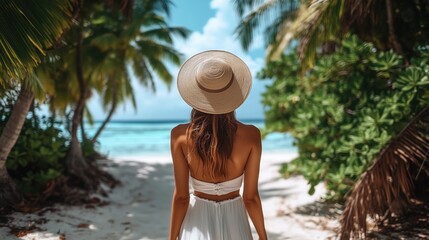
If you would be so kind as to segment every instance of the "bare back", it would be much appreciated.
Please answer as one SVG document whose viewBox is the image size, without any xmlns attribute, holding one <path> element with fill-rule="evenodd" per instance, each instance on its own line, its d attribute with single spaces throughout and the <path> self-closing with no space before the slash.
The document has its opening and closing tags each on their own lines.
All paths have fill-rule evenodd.
<svg viewBox="0 0 429 240">
<path fill-rule="evenodd" d="M 227 162 L 227 172 L 226 177 L 220 176 L 213 178 L 203 172 L 203 168 L 202 163 L 199 158 L 195 153 L 191 153 L 190 159 L 186 159 L 188 170 L 192 177 L 202 181 L 215 183 L 222 182 L 236 178 L 246 172 L 244 180 L 244 191 L 243 195 L 251 194 L 255 192 L 257 193 L 257 180 L 259 173 L 259 164 L 261 152 L 261 138 L 259 129 L 251 125 L 246 125 L 238 122 L 237 130 L 234 137 L 233 143 L 233 147 L 231 155 Z M 177 139 L 184 156 L 188 156 L 188 148 L 186 138 L 187 131 L 189 124 L 184 124 L 176 127 L 173 131 L 176 132 Z M 233 198 L 239 195 L 239 191 L 235 191 L 224 195 L 211 195 L 196 191 L 194 194 L 199 197 L 216 201 L 220 201 Z"/>
</svg>

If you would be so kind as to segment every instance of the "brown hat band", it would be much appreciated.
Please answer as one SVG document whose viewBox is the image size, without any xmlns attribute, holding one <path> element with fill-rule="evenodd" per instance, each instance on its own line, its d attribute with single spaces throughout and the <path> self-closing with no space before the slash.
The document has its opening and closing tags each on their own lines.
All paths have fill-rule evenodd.
<svg viewBox="0 0 429 240">
<path fill-rule="evenodd" d="M 206 88 L 203 86 L 197 81 L 196 82 L 198 87 L 203 90 L 207 92 L 213 93 L 217 93 L 222 92 L 229 88 L 232 85 L 233 81 L 234 78 L 232 76 L 231 78 L 227 85 L 224 87 L 220 89 L 210 89 Z"/>
</svg>

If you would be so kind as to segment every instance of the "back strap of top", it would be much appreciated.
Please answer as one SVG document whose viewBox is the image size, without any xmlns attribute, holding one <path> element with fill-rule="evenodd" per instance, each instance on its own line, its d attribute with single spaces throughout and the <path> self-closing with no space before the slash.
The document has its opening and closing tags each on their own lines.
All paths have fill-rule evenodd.
<svg viewBox="0 0 429 240">
<path fill-rule="evenodd" d="M 211 183 L 198 180 L 190 176 L 190 180 L 192 188 L 196 191 L 208 194 L 215 195 L 222 195 L 239 190 L 242 184 L 244 174 L 242 174 L 242 175 L 234 179 L 223 182 L 217 183 Z"/>
</svg>

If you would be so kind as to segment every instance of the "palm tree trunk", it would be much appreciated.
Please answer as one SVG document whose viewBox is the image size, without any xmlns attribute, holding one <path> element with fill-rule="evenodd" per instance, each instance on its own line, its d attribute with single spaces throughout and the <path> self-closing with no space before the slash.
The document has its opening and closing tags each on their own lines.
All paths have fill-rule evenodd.
<svg viewBox="0 0 429 240">
<path fill-rule="evenodd" d="M 76 69 L 77 77 L 79 85 L 79 98 L 76 104 L 73 114 L 71 132 L 71 142 L 69 151 L 66 158 L 67 170 L 82 183 L 82 187 L 93 190 L 97 188 L 99 183 L 97 178 L 93 176 L 92 171 L 90 164 L 85 161 L 80 143 L 78 139 L 77 133 L 79 126 L 83 109 L 85 104 L 85 85 L 83 73 L 83 22 L 82 11 L 83 2 L 82 0 L 77 4 L 79 4 L 78 8 L 79 13 L 78 17 L 79 25 L 76 49 Z"/>
<path fill-rule="evenodd" d="M 96 133 L 92 139 L 91 141 L 94 143 L 96 142 L 99 136 L 104 129 L 108 122 L 110 122 L 111 116 L 112 118 L 114 111 L 115 113 L 116 107 L 116 102 L 117 101 L 113 102 L 110 110 L 107 117 L 106 118 L 103 122 L 101 126 L 98 129 Z"/>
<path fill-rule="evenodd" d="M 38 124 L 39 121 L 38 120 L 36 113 L 36 104 L 34 99 L 33 97 L 32 103 L 30 105 L 30 110 L 32 114 L 32 117 L 33 123 Z"/>
<path fill-rule="evenodd" d="M 85 107 L 83 107 L 82 110 L 80 118 L 80 127 L 82 140 L 83 142 L 86 141 L 87 138 L 84 126 L 84 111 Z"/>
<path fill-rule="evenodd" d="M 75 177 L 82 187 L 89 190 L 98 190 L 103 191 L 99 187 L 100 180 L 113 186 L 118 183 L 111 175 L 98 169 L 98 168 L 85 160 L 81 146 L 77 136 L 78 130 L 82 116 L 83 109 L 85 105 L 86 97 L 86 87 L 84 79 L 83 70 L 83 17 L 82 13 L 83 5 L 83 0 L 79 0 L 78 12 L 79 27 L 78 32 L 76 50 L 76 71 L 79 87 L 79 98 L 76 104 L 73 114 L 71 132 L 71 141 L 70 148 L 67 155 L 66 160 L 67 169 L 70 174 Z"/>
<path fill-rule="evenodd" d="M 398 40 L 396 35 L 395 30 L 393 19 L 393 12 L 392 1 L 390 0 L 385 0 L 386 2 L 386 6 L 387 20 L 389 36 L 389 42 L 393 45 L 393 49 L 406 59 L 405 60 L 407 63 L 407 59 L 405 57 L 406 57 L 402 47 Z"/>
<path fill-rule="evenodd" d="M 112 94 L 113 96 L 111 108 L 108 114 L 108 115 L 101 125 L 92 139 L 92 143 L 95 143 L 97 140 L 99 136 L 104 129 L 108 122 L 109 122 L 115 111 L 117 106 L 117 95 L 116 78 L 114 83 L 113 90 Z"/>
<path fill-rule="evenodd" d="M 17 203 L 21 200 L 21 196 L 17 190 L 15 184 L 8 174 L 6 167 L 6 161 L 9 154 L 11 150 L 15 144 L 18 138 L 34 96 L 31 90 L 25 87 L 25 84 L 22 84 L 21 91 L 15 104 L 11 112 L 10 118 L 8 120 L 5 127 L 2 132 L 0 138 L 0 208 L 10 206 Z"/>
</svg>

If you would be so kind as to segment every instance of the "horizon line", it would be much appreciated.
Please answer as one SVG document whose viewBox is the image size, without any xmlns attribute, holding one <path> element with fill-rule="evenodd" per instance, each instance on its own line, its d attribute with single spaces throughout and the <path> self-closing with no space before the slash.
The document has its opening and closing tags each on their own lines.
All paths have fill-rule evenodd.
<svg viewBox="0 0 429 240">
<path fill-rule="evenodd" d="M 108 122 L 123 122 L 121 123 L 129 122 L 140 123 L 138 122 L 145 123 L 163 123 L 189 122 L 189 119 L 113 119 Z M 263 118 L 240 118 L 242 119 L 237 119 L 244 122 L 258 122 L 265 121 L 265 119 Z M 95 119 L 97 120 L 93 120 L 93 122 L 102 122 L 105 120 L 103 119 Z M 85 120 L 85 122 L 88 122 L 88 120 Z"/>
</svg>

